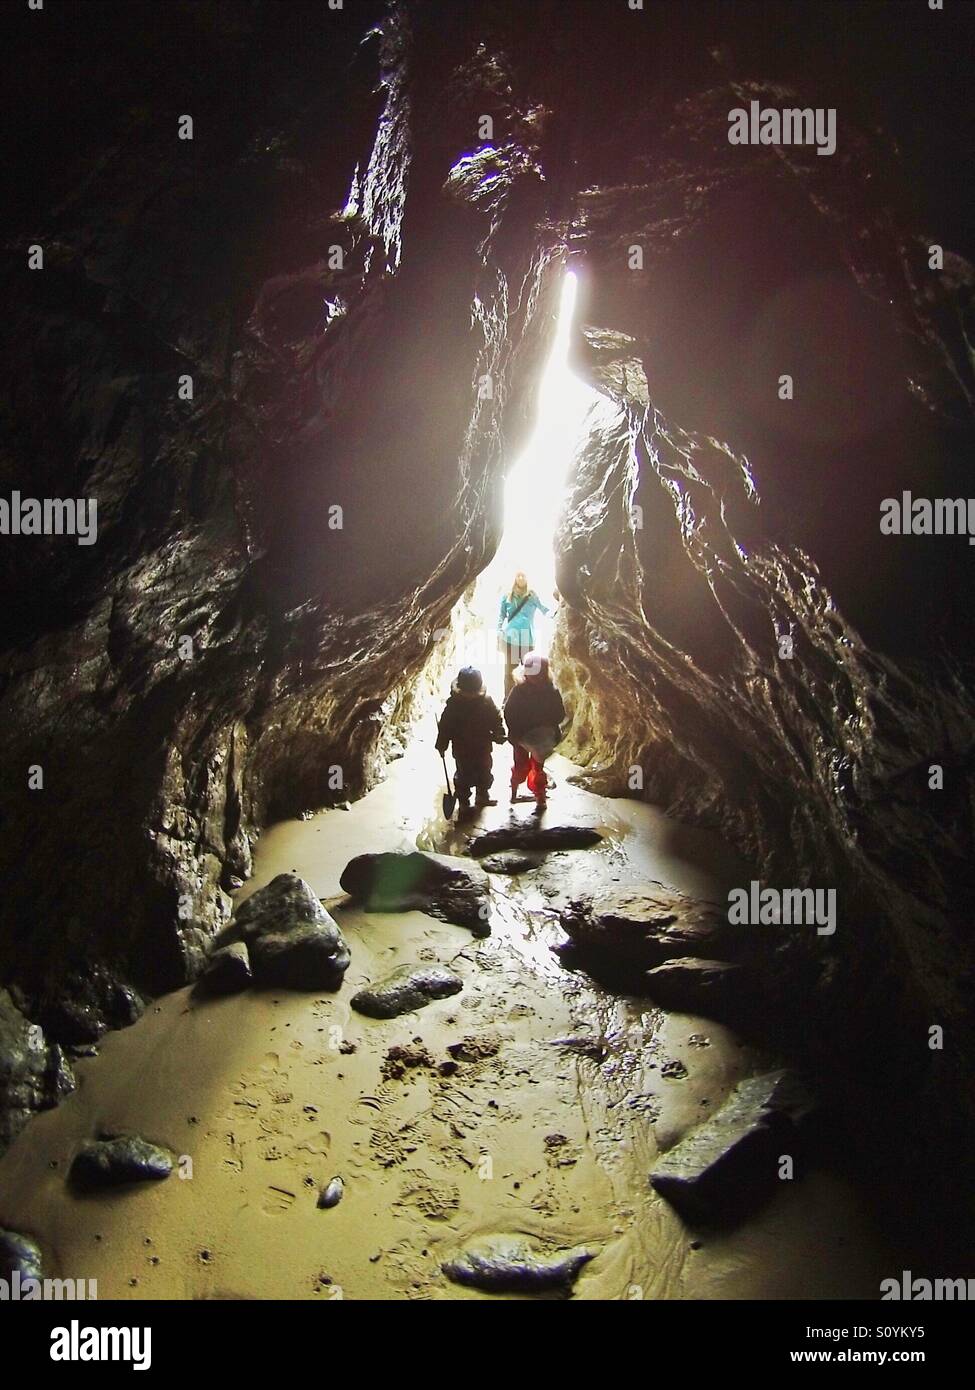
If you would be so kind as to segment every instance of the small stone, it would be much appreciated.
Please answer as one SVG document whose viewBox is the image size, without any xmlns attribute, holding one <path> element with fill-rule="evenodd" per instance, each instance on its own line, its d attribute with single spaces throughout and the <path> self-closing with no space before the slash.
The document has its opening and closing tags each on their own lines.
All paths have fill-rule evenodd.
<svg viewBox="0 0 975 1390">
<path fill-rule="evenodd" d="M 595 1252 L 578 1247 L 549 1254 L 536 1252 L 524 1237 L 516 1235 L 504 1235 L 486 1238 L 471 1245 L 441 1266 L 444 1273 L 453 1282 L 492 1293 L 518 1292 L 531 1293 L 560 1289 L 567 1292 L 585 1264 L 593 1258 Z"/>
<path fill-rule="evenodd" d="M 351 1000 L 352 1008 L 372 1018 L 390 1018 L 419 1009 L 437 1000 L 457 994 L 463 989 L 463 979 L 446 966 L 421 964 L 401 966 L 382 979 L 357 992 Z"/>
<path fill-rule="evenodd" d="M 85 1142 L 72 1161 L 69 1178 L 79 1190 L 91 1191 L 107 1189 L 145 1180 L 160 1180 L 169 1176 L 173 1168 L 172 1155 L 161 1147 L 135 1136 L 116 1136 Z"/>
<path fill-rule="evenodd" d="M 235 942 L 214 951 L 196 987 L 202 995 L 223 995 L 238 992 L 248 987 L 253 981 L 248 948 L 244 942 Z"/>
<path fill-rule="evenodd" d="M 335 1176 L 319 1194 L 317 1205 L 318 1209 L 330 1209 L 338 1205 L 344 1193 L 344 1182 L 340 1176 Z"/>
<path fill-rule="evenodd" d="M 39 1246 L 33 1238 L 24 1234 L 0 1228 L 0 1276 L 8 1279 L 15 1273 L 19 1273 L 21 1279 L 42 1279 L 42 1254 Z"/>
</svg>

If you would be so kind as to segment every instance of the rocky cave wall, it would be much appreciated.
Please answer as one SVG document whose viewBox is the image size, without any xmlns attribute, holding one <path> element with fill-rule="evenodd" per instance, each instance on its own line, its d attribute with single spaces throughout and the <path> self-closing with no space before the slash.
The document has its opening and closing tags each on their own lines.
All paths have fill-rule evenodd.
<svg viewBox="0 0 975 1390">
<path fill-rule="evenodd" d="M 153 5 L 67 7 L 44 44 L 40 95 L 25 82 L 7 180 L 11 212 L 4 241 L 3 474 L 7 495 L 95 497 L 99 541 L 84 549 L 65 537 L 11 538 L 2 548 L 9 628 L 2 664 L 4 929 L 0 949 L 7 1104 L 12 1129 L 70 1085 L 57 1044 L 80 1048 L 138 1015 L 140 997 L 192 979 L 229 908 L 229 891 L 249 873 L 253 838 L 267 821 L 361 793 L 411 724 L 426 665 L 450 658 L 436 636 L 496 545 L 503 440 L 518 440 L 533 387 L 508 388 L 508 362 L 539 355 L 555 240 L 545 234 L 529 120 L 491 172 L 471 164 L 480 81 L 476 66 L 445 87 L 442 54 L 418 51 L 408 11 L 361 4 L 343 15 L 315 5 L 214 3 L 172 6 L 160 26 Z M 38 34 L 20 15 L 12 40 L 27 72 L 38 72 Z M 27 247 L 44 247 L 43 271 L 27 272 Z M 176 139 L 182 114 L 194 120 L 193 141 Z M 29 768 L 43 769 L 43 788 L 28 788 Z M 183 375 L 192 377 L 192 400 L 177 395 Z M 46 111 L 39 146 L 33 114 Z"/>
<path fill-rule="evenodd" d="M 810 6 L 673 6 L 641 14 L 588 3 L 437 5 L 242 5 L 213 2 L 169 7 L 166 26 L 151 22 L 152 6 L 89 5 L 48 42 L 39 100 L 34 34 L 21 15 L 11 50 L 23 58 L 2 262 L 8 308 L 3 364 L 5 492 L 98 497 L 99 543 L 86 550 L 49 537 L 3 546 L 9 627 L 0 688 L 5 731 L 0 857 L 6 890 L 1 963 L 14 1032 L 39 1019 L 53 1040 L 76 1045 L 138 1010 L 131 984 L 151 993 L 192 976 L 266 821 L 363 790 L 408 725 L 437 633 L 496 545 L 501 473 L 527 427 L 563 250 L 584 277 L 577 367 L 622 409 L 582 450 L 561 544 L 560 584 L 570 606 L 555 654 L 574 714 L 570 745 L 595 785 L 621 791 L 639 766 L 645 795 L 689 819 L 719 825 L 771 882 L 836 884 L 847 924 L 828 955 L 805 937 L 783 940 L 790 974 L 804 979 L 828 1021 L 897 982 L 896 1007 L 950 1028 L 955 1043 L 940 1075 L 924 1075 L 910 1046 L 890 1067 L 937 1100 L 937 1128 L 968 1049 L 971 705 L 964 659 L 969 615 L 943 620 L 952 595 L 963 595 L 965 553 L 878 544 L 876 504 L 900 486 L 964 496 L 971 438 L 970 273 L 951 199 L 954 128 L 907 7 L 832 36 Z M 838 107 L 842 137 L 836 156 L 728 145 L 727 110 L 751 99 Z M 819 327 L 789 426 L 754 391 L 793 362 L 811 322 Z M 820 366 L 852 322 L 860 359 L 880 364 L 845 394 Z M 735 370 L 742 307 L 769 302 L 777 314 Z M 64 1085 L 54 1051 L 23 1113 Z M 811 299 L 787 298 L 801 258 L 819 277 Z M 946 765 L 946 793 L 935 803 L 924 776 L 930 760 Z M 946 272 L 927 274 L 922 250 L 933 240 L 946 245 Z M 44 272 L 25 271 L 27 244 L 44 245 Z M 44 766 L 44 792 L 26 790 L 28 765 Z M 179 114 L 194 115 L 193 142 L 175 139 Z M 193 401 L 176 397 L 180 373 L 194 377 Z M 927 77 L 926 117 L 908 119 Z M 645 254 L 638 276 L 626 264 L 633 243 Z"/>
<path fill-rule="evenodd" d="M 715 67 L 664 116 L 648 100 L 616 143 L 617 179 L 585 178 L 566 237 L 588 286 L 576 368 L 622 409 L 615 424 L 601 424 L 580 449 L 560 542 L 559 583 L 571 606 L 554 653 L 574 712 L 568 752 L 587 765 L 586 785 L 619 794 L 643 794 L 684 820 L 720 827 L 766 884 L 836 887 L 839 919 L 835 940 L 793 927 L 776 940 L 784 1012 L 793 1011 L 794 1041 L 833 1073 L 851 1113 L 872 1117 L 862 1160 L 893 1172 L 962 1171 L 975 1120 L 967 1078 L 973 1045 L 971 910 L 973 825 L 970 552 L 963 538 L 892 538 L 879 533 L 880 501 L 909 489 L 921 497 L 971 494 L 973 276 L 952 198 L 939 195 L 937 166 L 963 162 L 937 118 L 907 149 L 905 110 L 884 78 L 867 94 L 857 74 L 878 69 L 858 47 L 828 68 L 814 45 L 791 71 L 729 36 L 710 51 Z M 834 163 L 807 150 L 730 147 L 726 112 L 755 98 L 764 105 L 836 106 L 844 135 Z M 776 398 L 780 371 L 794 372 L 801 404 Z M 946 245 L 943 274 L 928 265 L 931 244 Z M 950 1040 L 942 1053 L 926 1045 L 936 1023 Z M 887 1127 L 899 1140 L 885 1159 L 877 1135 Z M 927 91 L 922 60 L 907 91 Z M 931 764 L 943 768 L 944 789 L 929 786 Z M 634 245 L 644 254 L 641 270 L 628 264 Z M 972 1210 L 960 1186 L 953 1210 Z"/>
</svg>

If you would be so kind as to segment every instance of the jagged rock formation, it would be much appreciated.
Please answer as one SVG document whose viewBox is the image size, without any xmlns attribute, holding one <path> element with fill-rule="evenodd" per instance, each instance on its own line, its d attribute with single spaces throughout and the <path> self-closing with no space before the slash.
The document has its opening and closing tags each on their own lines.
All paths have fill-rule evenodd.
<svg viewBox="0 0 975 1390">
<path fill-rule="evenodd" d="M 324 15 L 316 3 L 238 5 L 215 0 L 188 7 L 92 4 L 63 15 L 39 65 L 27 7 L 11 24 L 13 126 L 5 182 L 2 493 L 97 498 L 99 543 L 80 548 L 67 536 L 2 538 L 8 636 L 0 660 L 3 927 L 0 976 L 17 982 L 23 1017 L 50 1016 L 56 1043 L 122 1020 L 83 991 L 96 966 L 128 999 L 181 984 L 201 970 L 264 823 L 366 788 L 418 709 L 427 672 L 451 657 L 433 638 L 497 544 L 501 474 L 525 430 L 565 250 L 585 277 L 577 365 L 607 401 L 579 452 L 561 543 L 560 586 L 570 608 L 553 659 L 573 714 L 570 747 L 600 788 L 634 789 L 690 819 L 719 825 L 772 882 L 835 884 L 843 923 L 829 944 L 798 932 L 783 938 L 784 964 L 808 989 L 820 1049 L 864 1047 L 853 1108 L 877 1097 L 877 1073 L 898 1075 L 883 1102 L 917 1145 L 966 1147 L 970 1133 L 972 828 L 968 576 L 964 539 L 880 537 L 877 505 L 904 487 L 943 496 L 967 495 L 972 431 L 971 272 L 953 195 L 964 135 L 952 120 L 950 74 L 963 60 L 969 16 L 940 14 L 937 40 L 887 12 L 843 25 L 841 47 L 814 4 L 789 6 L 770 37 L 765 7 L 701 4 L 632 11 L 566 0 L 439 7 L 420 0 Z M 838 152 L 729 145 L 726 112 L 751 100 L 837 108 Z M 906 1123 L 898 1096 L 929 1111 L 924 1133 Z M 790 414 L 774 392 L 780 371 L 797 376 Z M 930 244 L 945 246 L 944 272 L 928 270 Z M 944 792 L 928 790 L 929 764 L 944 767 Z M 945 1028 L 945 1051 L 928 1049 L 926 1028 Z M 27 271 L 28 246 L 43 247 L 44 270 Z M 193 116 L 193 141 L 176 138 L 184 114 Z"/>
<path fill-rule="evenodd" d="M 50 1041 L 39 1024 L 30 1023 L 11 998 L 10 991 L 0 989 L 0 1151 L 4 1150 L 32 1116 L 39 1111 L 51 1108 L 74 1089 L 75 1082 L 69 1063 L 61 1046 Z"/>
<path fill-rule="evenodd" d="M 62 989 L 66 961 L 99 962 L 151 992 L 176 985 L 201 969 L 210 937 L 229 916 L 228 890 L 249 874 L 252 838 L 268 819 L 353 795 L 377 777 L 385 751 L 413 714 L 413 684 L 461 592 L 489 555 L 496 529 L 506 368 L 532 314 L 544 259 L 530 234 L 499 243 L 500 213 L 529 229 L 541 208 L 523 209 L 540 175 L 512 167 L 486 207 L 453 169 L 470 144 L 457 114 L 445 129 L 440 73 L 412 62 L 409 16 L 397 14 L 366 38 L 370 7 L 323 22 L 318 4 L 240 9 L 218 2 L 177 12 L 161 27 L 139 4 L 111 17 L 112 45 L 91 51 L 87 18 L 45 57 L 49 85 L 49 144 L 9 170 L 12 214 L 3 250 L 8 332 L 2 367 L 10 421 L 0 467 L 5 485 L 41 495 L 85 494 L 98 500 L 99 542 L 85 549 L 62 537 L 5 539 L 1 558 L 9 612 L 19 615 L 3 660 L 3 872 L 9 916 L 0 965 L 36 996 Z M 85 109 L 76 162 L 64 158 L 59 129 Z M 152 84 L 157 59 L 183 73 L 175 92 Z M 496 398 L 477 400 L 476 380 L 487 370 L 497 375 Z M 44 245 L 44 271 L 26 272 L 27 245 Z M 176 139 L 183 109 L 194 117 L 193 143 Z M 27 789 L 30 767 L 43 768 L 44 790 Z M 228 107 L 225 92 L 241 84 L 249 100 Z M 177 397 L 182 376 L 192 376 L 193 400 Z M 16 37 L 28 55 L 36 39 L 25 26 Z M 76 70 L 72 43 L 87 57 Z"/>
</svg>

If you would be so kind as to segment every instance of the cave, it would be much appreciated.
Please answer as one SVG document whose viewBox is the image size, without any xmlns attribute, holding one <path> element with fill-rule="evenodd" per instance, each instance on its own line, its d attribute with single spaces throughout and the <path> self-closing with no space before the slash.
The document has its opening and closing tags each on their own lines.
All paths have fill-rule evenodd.
<svg viewBox="0 0 975 1390">
<path fill-rule="evenodd" d="M 171 0 L 11 0 L 3 12 L 5 92 L 0 572 L 3 576 L 0 1005 L 0 1276 L 93 1282 L 108 1300 L 549 1300 L 701 1303 L 965 1297 L 972 1285 L 975 1023 L 973 938 L 973 247 L 959 192 L 975 135 L 967 93 L 975 15 L 959 2 L 775 0 Z M 565 706 L 546 791 L 509 790 L 514 737 L 505 728 L 470 789 L 436 747 L 447 698 L 472 666 L 499 710 L 548 670 Z M 509 672 L 521 571 L 540 606 Z"/>
</svg>

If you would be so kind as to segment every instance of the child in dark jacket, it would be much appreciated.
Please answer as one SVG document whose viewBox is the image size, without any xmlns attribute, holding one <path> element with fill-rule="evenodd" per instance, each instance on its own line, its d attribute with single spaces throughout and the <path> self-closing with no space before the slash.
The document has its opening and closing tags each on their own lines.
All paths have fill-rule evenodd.
<svg viewBox="0 0 975 1390">
<path fill-rule="evenodd" d="M 561 695 L 550 679 L 548 658 L 529 652 L 515 676 L 515 683 L 505 702 L 504 713 L 514 751 L 514 759 L 511 777 L 511 800 L 516 801 L 519 787 L 525 779 L 539 806 L 544 806 L 549 783 L 543 764 L 561 739 L 561 727 L 566 715 Z"/>
<path fill-rule="evenodd" d="M 480 672 L 472 667 L 465 667 L 458 674 L 440 719 L 436 748 L 442 755 L 451 743 L 456 766 L 455 789 L 461 811 L 469 809 L 472 789 L 476 790 L 476 806 L 487 806 L 497 804 L 488 795 L 493 781 L 492 762 L 492 743 L 506 743 L 506 735 L 500 711 L 485 690 Z"/>
</svg>

